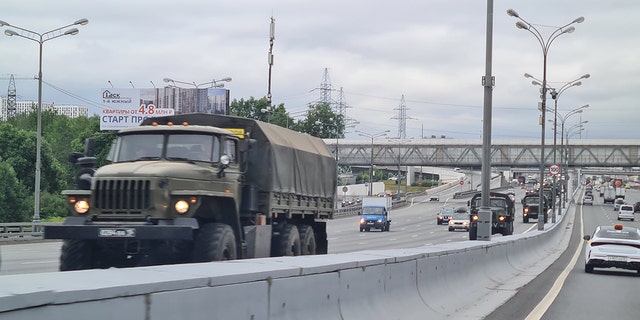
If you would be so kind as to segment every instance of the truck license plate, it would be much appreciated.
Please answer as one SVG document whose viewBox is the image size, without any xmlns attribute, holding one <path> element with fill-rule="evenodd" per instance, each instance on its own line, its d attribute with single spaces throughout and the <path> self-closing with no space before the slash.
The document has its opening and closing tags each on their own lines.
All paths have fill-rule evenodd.
<svg viewBox="0 0 640 320">
<path fill-rule="evenodd" d="M 134 228 L 101 228 L 100 227 L 98 236 L 100 237 L 111 238 L 133 238 L 137 235 Z"/>
</svg>

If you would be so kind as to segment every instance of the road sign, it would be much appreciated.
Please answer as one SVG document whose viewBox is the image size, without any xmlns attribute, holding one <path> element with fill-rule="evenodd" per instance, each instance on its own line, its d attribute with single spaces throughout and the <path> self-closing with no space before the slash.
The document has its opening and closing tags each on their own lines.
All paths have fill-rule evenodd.
<svg viewBox="0 0 640 320">
<path fill-rule="evenodd" d="M 549 168 L 549 172 L 552 176 L 556 176 L 560 174 L 561 172 L 560 166 L 557 164 L 551 164 Z"/>
<path fill-rule="evenodd" d="M 344 193 L 348 192 L 348 187 L 347 186 L 343 186 L 342 190 Z"/>
</svg>

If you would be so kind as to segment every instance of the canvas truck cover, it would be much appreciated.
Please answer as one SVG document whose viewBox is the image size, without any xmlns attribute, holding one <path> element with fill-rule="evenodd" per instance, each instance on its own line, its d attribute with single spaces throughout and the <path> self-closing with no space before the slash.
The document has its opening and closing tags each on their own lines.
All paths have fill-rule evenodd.
<svg viewBox="0 0 640 320">
<path fill-rule="evenodd" d="M 259 191 L 267 192 L 271 191 L 298 194 L 307 196 L 334 197 L 336 188 L 337 167 L 334 157 L 322 139 L 271 124 L 248 118 L 200 113 L 176 115 L 150 118 L 143 121 L 140 125 L 149 125 L 154 122 L 161 124 L 173 123 L 178 124 L 186 122 L 192 125 L 212 126 L 227 129 L 243 129 L 256 141 L 249 153 L 251 157 L 247 160 L 246 183 L 257 186 Z"/>
</svg>

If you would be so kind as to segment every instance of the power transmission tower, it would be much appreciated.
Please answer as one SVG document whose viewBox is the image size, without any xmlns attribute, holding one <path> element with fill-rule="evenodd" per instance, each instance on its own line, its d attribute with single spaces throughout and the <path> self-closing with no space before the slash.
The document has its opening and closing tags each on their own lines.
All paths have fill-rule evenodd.
<svg viewBox="0 0 640 320">
<path fill-rule="evenodd" d="M 325 68 L 320 88 L 320 103 L 323 103 L 331 105 L 332 104 L 331 95 L 332 88 L 331 83 L 329 77 L 328 68 Z"/>
<path fill-rule="evenodd" d="M 10 76 L 8 89 L 7 100 L 7 118 L 10 118 L 16 115 L 16 89 L 15 85 L 14 76 L 12 73 Z"/>
<path fill-rule="evenodd" d="M 397 115 L 391 118 L 392 119 L 397 119 L 398 121 L 398 138 L 403 139 L 407 138 L 406 137 L 406 120 L 411 118 L 407 116 L 407 111 L 408 109 L 405 103 L 405 99 L 404 95 L 402 95 L 400 105 L 393 109 L 398 111 Z"/>
</svg>

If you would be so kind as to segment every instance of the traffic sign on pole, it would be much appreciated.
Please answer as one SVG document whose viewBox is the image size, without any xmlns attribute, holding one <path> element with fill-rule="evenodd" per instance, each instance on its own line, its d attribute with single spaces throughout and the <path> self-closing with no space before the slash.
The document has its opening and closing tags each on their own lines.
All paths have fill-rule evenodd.
<svg viewBox="0 0 640 320">
<path fill-rule="evenodd" d="M 560 174 L 561 173 L 561 169 L 559 165 L 557 164 L 551 164 L 549 168 L 549 172 L 552 176 L 556 176 Z"/>
</svg>

